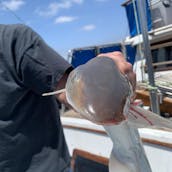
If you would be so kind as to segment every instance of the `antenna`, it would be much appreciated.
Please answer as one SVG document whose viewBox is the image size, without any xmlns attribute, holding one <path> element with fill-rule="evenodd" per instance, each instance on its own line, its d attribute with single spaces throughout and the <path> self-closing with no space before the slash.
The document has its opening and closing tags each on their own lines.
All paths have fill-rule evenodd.
<svg viewBox="0 0 172 172">
<path fill-rule="evenodd" d="M 26 22 L 13 11 L 5 5 L 4 6 L 3 2 L 4 1 L 0 0 L 0 3 L 3 4 L 3 7 L 9 11 L 13 16 L 17 18 L 17 21 L 18 19 L 21 23 L 25 24 Z"/>
</svg>

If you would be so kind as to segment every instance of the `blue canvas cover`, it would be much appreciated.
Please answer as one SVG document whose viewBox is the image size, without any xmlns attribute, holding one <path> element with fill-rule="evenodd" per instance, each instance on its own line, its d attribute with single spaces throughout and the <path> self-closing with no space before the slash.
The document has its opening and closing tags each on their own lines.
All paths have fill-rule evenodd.
<svg viewBox="0 0 172 172">
<path fill-rule="evenodd" d="M 127 61 L 131 63 L 133 65 L 134 65 L 136 53 L 136 46 L 132 47 L 134 46 L 129 45 L 125 45 L 126 53 L 126 57 Z"/>
<path fill-rule="evenodd" d="M 101 47 L 100 45 L 99 49 L 99 53 L 104 53 L 116 51 L 121 51 L 121 45 L 119 44 L 114 44 L 116 45 L 103 46 Z"/>
<path fill-rule="evenodd" d="M 108 44 L 110 45 L 106 44 L 108 45 L 99 46 L 89 47 L 85 47 L 78 49 L 73 49 L 72 52 L 72 59 L 71 64 L 72 64 L 74 68 L 85 63 L 91 59 L 95 57 L 100 53 L 104 53 L 116 51 L 121 51 L 121 45 L 119 44 Z"/>
<path fill-rule="evenodd" d="M 76 50 L 74 49 L 72 53 L 72 59 L 71 63 L 74 68 L 85 63 L 96 56 L 97 52 L 96 54 L 96 49 L 94 48 L 90 49 L 82 49 L 78 50 L 76 48 Z"/>
<path fill-rule="evenodd" d="M 130 34 L 132 38 L 133 37 L 137 35 L 138 35 L 138 33 L 136 25 L 136 20 L 134 12 L 134 6 L 132 2 L 132 1 L 126 5 L 125 8 L 128 22 Z M 146 8 L 147 20 L 148 26 L 148 30 L 149 32 L 152 28 L 151 13 L 149 5 L 149 0 L 146 0 Z M 138 15 L 138 11 L 137 13 L 138 10 L 136 0 L 135 2 L 137 15 L 139 27 L 139 35 L 140 33 L 140 23 Z"/>
<path fill-rule="evenodd" d="M 72 57 L 71 63 L 74 68 L 75 68 L 80 65 L 84 64 L 91 59 L 95 57 L 100 53 L 104 53 L 116 51 L 122 51 L 122 47 L 121 44 L 107 44 L 107 45 L 91 47 L 85 47 L 78 49 L 73 49 L 72 52 L 71 59 Z M 125 50 L 126 48 L 126 51 L 127 61 L 131 63 L 133 66 L 135 59 L 136 51 L 136 47 L 132 47 L 131 45 L 126 45 Z"/>
</svg>

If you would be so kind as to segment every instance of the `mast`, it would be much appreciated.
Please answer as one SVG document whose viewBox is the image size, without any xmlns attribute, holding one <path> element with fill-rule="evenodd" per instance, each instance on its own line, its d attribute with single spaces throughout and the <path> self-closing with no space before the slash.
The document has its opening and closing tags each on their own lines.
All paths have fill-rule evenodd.
<svg viewBox="0 0 172 172">
<path fill-rule="evenodd" d="M 146 61 L 148 72 L 148 76 L 150 89 L 149 90 L 150 96 L 151 108 L 154 113 L 159 114 L 160 114 L 159 105 L 159 103 L 157 91 L 157 87 L 155 86 L 154 73 L 153 67 L 152 64 L 152 56 L 150 47 L 150 43 L 148 37 L 147 19 L 146 12 L 146 0 L 137 0 L 138 10 L 138 11 L 140 22 L 141 33 L 143 38 L 143 51 Z"/>
</svg>

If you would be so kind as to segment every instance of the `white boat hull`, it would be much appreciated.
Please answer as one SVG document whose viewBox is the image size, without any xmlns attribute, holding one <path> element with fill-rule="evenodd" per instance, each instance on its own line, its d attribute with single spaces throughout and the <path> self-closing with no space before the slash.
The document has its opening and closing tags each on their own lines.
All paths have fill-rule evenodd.
<svg viewBox="0 0 172 172">
<path fill-rule="evenodd" d="M 62 122 L 67 143 L 69 148 L 70 153 L 71 157 L 74 149 L 78 149 L 86 151 L 96 155 L 106 157 L 104 158 L 109 158 L 110 156 L 113 145 L 111 140 L 106 133 L 103 127 L 92 123 L 89 121 L 83 119 L 77 118 L 65 117 L 61 117 Z M 172 166 L 172 132 L 168 131 L 161 130 L 155 129 L 150 129 L 142 128 L 144 129 L 139 129 L 139 133 L 143 141 L 143 145 L 150 164 L 153 172 L 171 172 Z"/>
</svg>

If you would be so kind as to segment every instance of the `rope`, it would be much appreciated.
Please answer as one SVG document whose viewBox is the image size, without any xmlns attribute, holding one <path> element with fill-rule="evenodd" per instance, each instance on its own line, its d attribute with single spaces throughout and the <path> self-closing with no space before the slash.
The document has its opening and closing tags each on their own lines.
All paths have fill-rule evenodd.
<svg viewBox="0 0 172 172">
<path fill-rule="evenodd" d="M 154 86 L 152 86 L 148 84 L 147 87 L 148 90 L 151 91 L 157 91 L 158 89 L 158 87 Z"/>
</svg>

